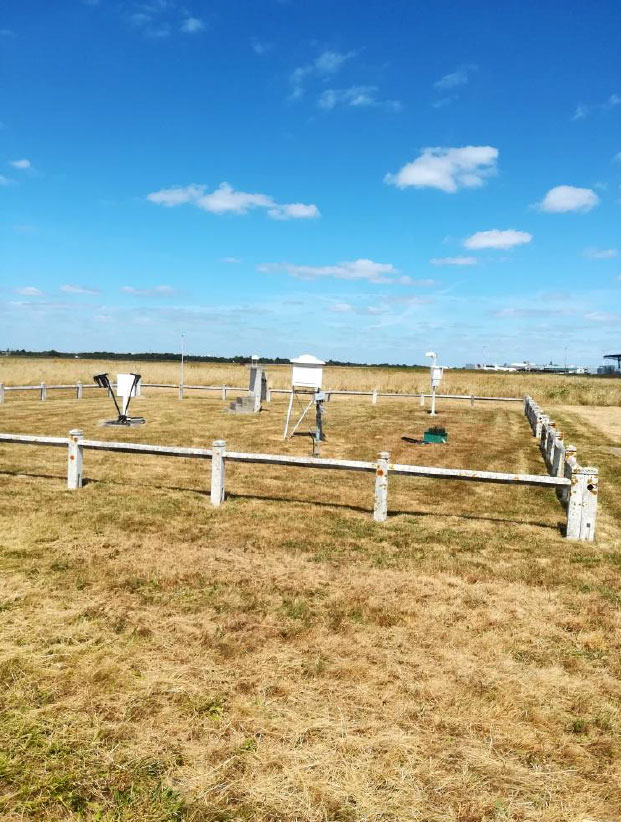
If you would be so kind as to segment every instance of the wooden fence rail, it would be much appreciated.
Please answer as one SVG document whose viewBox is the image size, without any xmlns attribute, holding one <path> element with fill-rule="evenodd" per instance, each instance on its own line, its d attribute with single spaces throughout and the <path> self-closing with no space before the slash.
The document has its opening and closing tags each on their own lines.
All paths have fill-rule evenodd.
<svg viewBox="0 0 621 822">
<path fill-rule="evenodd" d="M 535 475 L 434 467 L 391 463 L 389 452 L 381 452 L 375 462 L 298 456 L 227 451 L 225 441 L 216 439 L 211 449 L 118 442 L 110 442 L 85 439 L 81 430 L 73 428 L 67 438 L 10 434 L 0 434 L 0 443 L 27 444 L 37 446 L 68 447 L 67 487 L 72 490 L 82 488 L 84 451 L 89 450 L 157 456 L 210 459 L 212 464 L 210 501 L 213 506 L 220 506 L 225 500 L 226 463 L 233 462 L 276 465 L 290 467 L 348 471 L 361 471 L 375 474 L 373 519 L 378 522 L 386 521 L 388 512 L 388 488 L 389 476 L 394 475 L 554 488 L 567 505 L 567 527 L 566 536 L 570 539 L 593 540 L 595 515 L 590 502 L 592 495 L 591 481 L 593 469 L 582 469 L 571 454 L 561 475 Z M 587 511 L 593 525 L 582 524 Z"/>
<path fill-rule="evenodd" d="M 84 389 L 96 389 L 101 387 L 94 384 L 82 383 L 49 385 L 43 382 L 36 385 L 6 385 L 0 382 L 0 405 L 5 401 L 5 393 L 12 391 L 38 391 L 42 401 L 47 400 L 47 392 L 51 390 L 72 390 L 76 392 L 76 399 L 82 399 Z M 222 385 L 198 385 L 167 383 L 146 383 L 142 382 L 140 387 L 149 388 L 157 388 L 177 390 L 179 399 L 183 399 L 186 391 L 215 391 L 219 392 L 223 401 L 227 401 L 227 395 L 231 392 L 238 392 L 247 393 L 249 388 L 245 387 Z M 414 393 L 382 392 L 377 389 L 367 391 L 332 389 L 326 389 L 325 394 L 328 401 L 334 396 L 367 396 L 371 398 L 371 402 L 374 406 L 379 398 L 399 398 L 403 399 L 416 398 L 420 400 L 421 407 L 425 405 L 425 400 L 432 397 L 429 393 Z M 468 401 L 472 408 L 476 402 L 524 402 L 524 397 L 495 397 L 474 395 L 436 394 L 436 398 L 455 400 Z M 291 389 L 267 388 L 267 402 L 271 401 L 272 394 L 280 394 L 291 395 Z M 116 383 L 111 383 L 111 387 L 115 387 Z"/>
</svg>

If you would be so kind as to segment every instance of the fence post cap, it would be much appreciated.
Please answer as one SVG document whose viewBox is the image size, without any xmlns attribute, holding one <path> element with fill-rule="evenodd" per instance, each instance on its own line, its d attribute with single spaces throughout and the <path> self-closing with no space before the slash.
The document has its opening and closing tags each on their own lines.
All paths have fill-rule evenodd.
<svg viewBox="0 0 621 822">
<path fill-rule="evenodd" d="M 378 457 L 381 459 L 388 460 L 390 457 L 390 452 L 384 451 L 380 451 Z"/>
<path fill-rule="evenodd" d="M 71 429 L 69 432 L 69 436 L 73 438 L 79 438 L 83 437 L 84 433 L 83 430 L 79 429 Z"/>
<path fill-rule="evenodd" d="M 214 447 L 225 447 L 226 445 L 226 441 L 224 440 L 219 439 L 214 441 L 213 444 Z"/>
<path fill-rule="evenodd" d="M 567 453 L 570 452 L 574 453 L 577 452 L 577 449 L 575 445 L 571 444 L 570 444 L 566 446 L 566 451 Z"/>
</svg>

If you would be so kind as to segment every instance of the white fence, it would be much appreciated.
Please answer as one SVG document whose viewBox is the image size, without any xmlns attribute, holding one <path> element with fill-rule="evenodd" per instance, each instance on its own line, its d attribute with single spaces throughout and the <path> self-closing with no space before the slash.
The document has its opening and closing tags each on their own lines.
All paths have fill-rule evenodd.
<svg viewBox="0 0 621 822">
<path fill-rule="evenodd" d="M 596 503 L 591 484 L 597 470 L 580 468 L 569 456 L 565 464 L 568 468 L 551 475 L 535 475 L 454 469 L 391 463 L 389 452 L 381 452 L 374 462 L 227 451 L 225 440 L 216 440 L 211 449 L 89 440 L 84 438 L 81 430 L 73 429 L 68 438 L 4 434 L 0 434 L 0 443 L 25 444 L 39 446 L 64 447 L 68 450 L 67 486 L 70 490 L 82 488 L 84 451 L 89 450 L 173 457 L 211 459 L 211 506 L 219 506 L 225 501 L 226 475 L 226 463 L 233 462 L 264 464 L 303 468 L 367 472 L 375 475 L 373 517 L 376 522 L 385 522 L 388 512 L 388 489 L 389 477 L 394 475 L 438 479 L 534 486 L 556 490 L 567 505 L 567 539 L 593 540 L 594 534 Z M 532 401 L 528 397 L 525 407 L 529 416 Z"/>
<path fill-rule="evenodd" d="M 555 423 L 529 395 L 524 400 L 524 410 L 534 435 L 539 441 L 541 451 L 549 473 L 555 477 L 564 477 L 570 481 L 570 487 L 561 491 L 559 495 L 561 500 L 567 507 L 567 537 L 589 541 L 594 540 L 596 523 L 599 477 L 597 468 L 581 466 L 576 458 L 577 448 L 572 445 L 565 445 L 563 435 Z"/>
<path fill-rule="evenodd" d="M 84 390 L 100 388 L 95 384 L 82 384 L 84 383 L 50 385 L 43 382 L 36 385 L 29 385 L 13 386 L 0 383 L 0 404 L 4 403 L 6 392 L 17 391 L 37 391 L 41 401 L 46 401 L 48 391 L 65 390 L 74 391 L 77 399 L 82 399 Z M 222 400 L 226 402 L 228 393 L 233 392 L 248 393 L 248 387 L 242 387 L 225 385 L 195 385 L 168 383 L 146 383 L 142 382 L 140 387 L 147 388 L 153 388 L 172 389 L 177 391 L 179 399 L 183 399 L 186 391 L 212 391 L 219 392 Z M 377 404 L 378 398 L 389 398 L 404 399 L 415 398 L 419 399 L 421 407 L 425 405 L 425 400 L 432 397 L 430 393 L 412 393 L 382 392 L 377 389 L 366 391 L 331 389 L 326 389 L 325 393 L 327 402 L 334 396 L 369 396 L 373 405 Z M 474 408 L 475 402 L 524 402 L 523 397 L 496 397 L 472 395 L 436 394 L 436 398 L 466 401 Z M 291 395 L 291 389 L 267 388 L 267 402 L 271 401 L 272 394 L 280 394 Z M 116 383 L 110 383 L 114 387 Z"/>
</svg>

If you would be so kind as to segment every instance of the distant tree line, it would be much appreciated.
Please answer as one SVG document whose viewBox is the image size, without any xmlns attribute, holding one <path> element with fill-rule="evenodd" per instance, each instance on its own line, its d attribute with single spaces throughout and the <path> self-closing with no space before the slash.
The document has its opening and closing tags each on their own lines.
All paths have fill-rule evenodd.
<svg viewBox="0 0 621 822">
<path fill-rule="evenodd" d="M 180 353 L 138 352 L 118 352 L 102 351 L 80 352 L 62 352 L 54 350 L 36 351 L 30 351 L 23 349 L 6 350 L 4 355 L 13 357 L 38 358 L 73 359 L 134 360 L 160 362 L 180 362 Z M 198 362 L 232 364 L 244 364 L 250 361 L 251 355 L 237 355 L 229 357 L 210 355 L 187 355 L 183 356 L 186 362 Z M 329 359 L 325 364 L 333 366 L 362 367 L 379 367 L 397 369 L 423 368 L 425 366 L 403 364 L 385 363 L 362 363 Z M 291 359 L 278 357 L 272 358 L 260 357 L 259 362 L 263 364 L 289 364 Z"/>
</svg>

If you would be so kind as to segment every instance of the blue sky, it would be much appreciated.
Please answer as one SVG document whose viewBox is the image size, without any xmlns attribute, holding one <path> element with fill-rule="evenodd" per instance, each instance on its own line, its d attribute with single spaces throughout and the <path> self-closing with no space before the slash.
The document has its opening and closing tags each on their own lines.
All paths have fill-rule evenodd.
<svg viewBox="0 0 621 822">
<path fill-rule="evenodd" d="M 178 351 L 182 332 L 190 353 L 292 355 L 308 351 L 326 358 L 418 363 L 432 347 L 446 365 L 480 361 L 553 360 L 596 365 L 604 352 L 621 350 L 621 51 L 617 45 L 621 10 L 614 0 L 526 2 L 334 2 L 315 0 L 21 0 L 0 10 L 1 91 L 0 96 L 0 347 L 71 350 Z"/>
</svg>

